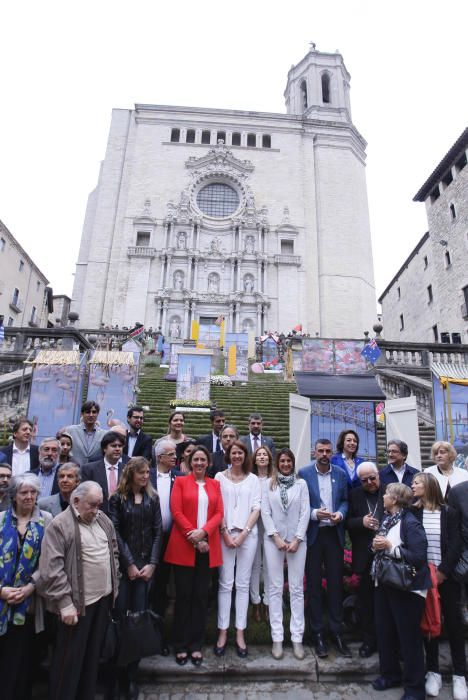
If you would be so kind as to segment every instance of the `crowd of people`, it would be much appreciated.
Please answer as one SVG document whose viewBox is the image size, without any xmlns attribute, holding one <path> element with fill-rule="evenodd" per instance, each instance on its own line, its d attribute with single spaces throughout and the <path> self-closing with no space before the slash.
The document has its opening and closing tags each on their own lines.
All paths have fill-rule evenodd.
<svg viewBox="0 0 468 700">
<path fill-rule="evenodd" d="M 172 636 L 162 641 L 162 654 L 168 656 L 172 645 L 176 664 L 202 665 L 210 599 L 217 599 L 217 636 L 212 653 L 224 657 L 232 619 L 235 650 L 240 659 L 248 657 L 248 611 L 252 605 L 251 625 L 264 620 L 270 624 L 273 659 L 283 658 L 285 597 L 289 599 L 292 652 L 299 661 L 306 657 L 303 643 L 306 630 L 318 658 L 326 658 L 330 644 L 344 658 L 352 655 L 343 635 L 343 579 L 346 536 L 352 541 L 352 570 L 358 575 L 357 612 L 361 637 L 360 658 L 379 654 L 380 674 L 372 683 L 376 692 L 403 685 L 405 700 L 438 696 L 442 683 L 439 667 L 439 632 L 425 637 L 421 625 L 432 586 L 437 587 L 453 667 L 453 700 L 467 700 L 465 642 L 460 613 L 465 591 L 455 571 L 468 546 L 468 471 L 454 466 L 455 450 L 449 443 L 437 441 L 431 449 L 435 465 L 423 471 L 407 464 L 408 447 L 401 439 L 387 444 L 388 465 L 381 469 L 359 456 L 359 434 L 350 428 L 340 434 L 335 447 L 327 437 L 317 439 L 312 463 L 298 466 L 290 448 L 276 449 L 273 439 L 263 433 L 262 415 L 251 413 L 247 433 L 241 436 L 236 426 L 227 424 L 223 410 L 211 411 L 211 432 L 195 438 L 184 434 L 184 414 L 176 410 L 169 415 L 167 435 L 155 442 L 143 432 L 144 410 L 136 405 L 128 410 L 128 427 L 115 424 L 109 432 L 98 427 L 99 405 L 89 400 L 82 405 L 81 422 L 42 440 L 39 446 L 32 444 L 33 425 L 26 417 L 16 422 L 11 443 L 0 449 L 0 668 L 3 700 L 30 698 L 34 674 L 49 644 L 53 649 L 50 664 L 50 700 L 88 700 L 94 697 L 102 645 L 111 620 L 150 609 L 164 618 L 171 597 L 175 598 Z M 138 660 L 123 665 L 111 658 L 104 663 L 108 698 L 138 698 Z M 396 587 L 394 577 L 404 569 L 410 580 Z"/>
</svg>

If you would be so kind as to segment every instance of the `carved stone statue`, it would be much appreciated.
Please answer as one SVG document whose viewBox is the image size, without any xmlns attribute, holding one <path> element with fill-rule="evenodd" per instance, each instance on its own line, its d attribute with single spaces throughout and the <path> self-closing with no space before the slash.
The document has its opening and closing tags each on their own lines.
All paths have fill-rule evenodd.
<svg viewBox="0 0 468 700">
<path fill-rule="evenodd" d="M 169 335 L 169 337 L 174 338 L 180 338 L 181 333 L 180 326 L 175 319 L 173 319 L 170 324 Z"/>
<path fill-rule="evenodd" d="M 254 281 L 252 276 L 250 275 L 246 275 L 244 279 L 244 291 L 249 294 L 253 292 L 254 288 Z"/>
<path fill-rule="evenodd" d="M 210 245 L 210 249 L 211 253 L 215 254 L 219 254 L 220 252 L 220 243 L 218 238 L 214 238 L 213 240 L 212 238 Z"/>
<path fill-rule="evenodd" d="M 252 254 L 254 253 L 255 245 L 254 237 L 252 235 L 248 235 L 245 240 L 245 252 L 248 254 Z"/>
<path fill-rule="evenodd" d="M 174 272 L 173 283 L 173 288 L 176 290 L 182 290 L 183 288 L 184 277 L 183 272 L 179 271 Z"/>
<path fill-rule="evenodd" d="M 219 276 L 215 273 L 211 273 L 208 277 L 208 291 L 218 293 L 219 291 Z"/>
<path fill-rule="evenodd" d="M 180 250 L 185 250 L 186 246 L 186 236 L 185 232 L 179 232 L 177 236 L 177 249 Z"/>
</svg>

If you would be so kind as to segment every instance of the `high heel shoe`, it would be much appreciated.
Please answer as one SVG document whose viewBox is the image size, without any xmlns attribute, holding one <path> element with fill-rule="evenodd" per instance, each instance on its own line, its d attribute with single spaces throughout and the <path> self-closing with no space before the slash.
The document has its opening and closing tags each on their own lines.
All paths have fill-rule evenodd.
<svg viewBox="0 0 468 700">
<path fill-rule="evenodd" d="M 246 658 L 248 655 L 248 649 L 247 645 L 244 647 L 240 647 L 236 640 L 235 644 L 236 650 L 236 652 L 239 658 Z"/>
<path fill-rule="evenodd" d="M 195 666 L 197 667 L 201 666 L 201 665 L 203 661 L 203 656 L 194 656 L 192 653 L 190 656 L 191 663 Z"/>
<path fill-rule="evenodd" d="M 214 655 L 219 658 L 224 656 L 227 644 L 227 642 L 222 646 L 218 646 L 216 643 L 213 649 Z"/>
<path fill-rule="evenodd" d="M 186 654 L 180 653 L 182 654 L 176 654 L 175 659 L 176 663 L 181 666 L 187 665 L 186 664 L 188 660 L 188 655 Z"/>
</svg>

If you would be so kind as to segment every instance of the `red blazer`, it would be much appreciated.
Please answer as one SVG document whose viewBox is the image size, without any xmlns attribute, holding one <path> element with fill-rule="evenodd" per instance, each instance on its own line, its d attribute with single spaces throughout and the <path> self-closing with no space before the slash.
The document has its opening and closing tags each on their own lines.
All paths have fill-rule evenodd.
<svg viewBox="0 0 468 700">
<path fill-rule="evenodd" d="M 197 528 L 198 504 L 198 492 L 199 488 L 191 472 L 186 477 L 175 479 L 170 501 L 172 516 L 174 521 L 164 558 L 165 562 L 183 566 L 195 566 L 195 549 L 186 537 L 186 533 Z M 208 508 L 207 521 L 202 528 L 208 533 L 209 553 L 209 567 L 214 568 L 222 565 L 221 539 L 220 538 L 219 527 L 224 515 L 223 504 L 219 482 L 206 476 L 205 487 L 208 498 Z"/>
</svg>

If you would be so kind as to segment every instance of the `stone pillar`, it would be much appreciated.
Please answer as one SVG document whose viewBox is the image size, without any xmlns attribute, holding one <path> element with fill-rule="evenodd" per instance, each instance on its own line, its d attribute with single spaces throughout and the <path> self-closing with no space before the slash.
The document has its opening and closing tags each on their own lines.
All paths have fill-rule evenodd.
<svg viewBox="0 0 468 700">
<path fill-rule="evenodd" d="M 194 290 L 198 290 L 198 285 L 199 281 L 198 277 L 199 267 L 199 260 L 196 256 L 195 261 L 194 281 L 193 288 Z"/>
<path fill-rule="evenodd" d="M 238 333 L 239 332 L 240 324 L 240 318 L 241 304 L 239 301 L 236 306 L 236 319 L 234 332 Z"/>
<path fill-rule="evenodd" d="M 168 334 L 166 328 L 167 317 L 168 305 L 168 301 L 166 298 L 162 303 L 163 308 L 162 325 L 162 330 L 163 334 L 167 336 Z"/>
<path fill-rule="evenodd" d="M 165 285 L 166 289 L 168 287 L 172 288 L 171 277 L 170 278 L 171 266 L 171 255 L 168 255 L 167 257 L 166 276 L 165 281 Z"/>
<path fill-rule="evenodd" d="M 239 291 L 241 290 L 240 283 L 240 275 L 241 265 L 241 261 L 238 257 L 237 264 L 237 273 L 236 286 L 235 291 Z"/>
<path fill-rule="evenodd" d="M 261 335 L 263 330 L 261 327 L 261 304 L 257 304 L 257 328 L 256 335 L 260 336 Z"/>
<path fill-rule="evenodd" d="M 184 338 L 188 338 L 189 336 L 188 318 L 189 314 L 189 302 L 187 299 L 184 303 L 184 315 L 183 328 Z"/>
<path fill-rule="evenodd" d="M 192 222 L 191 232 L 190 236 L 190 240 L 189 240 L 187 245 L 189 249 L 195 249 L 195 224 L 196 223 Z"/>
<path fill-rule="evenodd" d="M 160 279 L 159 288 L 162 289 L 164 284 L 165 261 L 166 260 L 165 256 L 161 256 L 161 264 Z"/>
<path fill-rule="evenodd" d="M 227 326 L 228 332 L 233 332 L 233 303 L 230 303 L 229 306 L 228 318 L 228 322 Z"/>
<path fill-rule="evenodd" d="M 231 261 L 230 281 L 230 292 L 235 291 L 234 288 L 234 276 L 235 262 L 233 258 L 232 257 L 230 263 Z"/>
<path fill-rule="evenodd" d="M 260 259 L 258 259 L 257 264 L 257 283 L 254 289 L 254 291 L 261 292 L 263 292 L 262 268 L 262 263 Z"/>
</svg>

